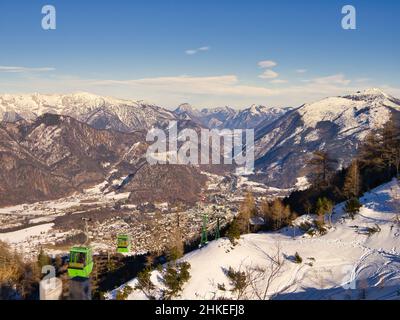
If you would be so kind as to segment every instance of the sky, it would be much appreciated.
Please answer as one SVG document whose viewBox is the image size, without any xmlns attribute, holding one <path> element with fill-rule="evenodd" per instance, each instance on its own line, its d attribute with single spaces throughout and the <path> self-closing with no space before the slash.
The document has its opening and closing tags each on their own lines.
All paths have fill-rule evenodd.
<svg viewBox="0 0 400 320">
<path fill-rule="evenodd" d="M 0 93 L 66 93 L 86 91 L 97 94 L 137 100 L 145 100 L 171 109 L 182 103 L 189 103 L 197 107 L 231 106 L 240 109 L 255 104 L 279 107 L 296 106 L 328 96 L 345 94 L 373 87 L 377 87 L 400 98 L 399 56 L 400 42 L 400 0 L 275 0 L 119 0 L 109 1 L 45 0 L 0 0 Z M 342 7 L 351 4 L 356 10 L 356 30 L 342 29 Z M 56 10 L 56 30 L 42 29 L 42 8 L 51 4 Z"/>
</svg>

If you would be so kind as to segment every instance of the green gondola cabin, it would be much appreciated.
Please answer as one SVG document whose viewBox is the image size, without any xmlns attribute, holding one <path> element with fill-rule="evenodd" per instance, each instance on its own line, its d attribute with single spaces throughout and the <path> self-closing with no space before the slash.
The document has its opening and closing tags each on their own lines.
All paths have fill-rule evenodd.
<svg viewBox="0 0 400 320">
<path fill-rule="evenodd" d="M 88 247 L 73 247 L 70 251 L 69 263 L 68 268 L 68 274 L 70 278 L 77 278 L 75 277 L 84 278 L 89 278 L 91 273 L 93 269 L 93 258 L 92 249 Z"/>
<path fill-rule="evenodd" d="M 130 237 L 127 235 L 118 235 L 117 240 L 117 252 L 120 253 L 129 253 L 131 248 Z"/>
</svg>

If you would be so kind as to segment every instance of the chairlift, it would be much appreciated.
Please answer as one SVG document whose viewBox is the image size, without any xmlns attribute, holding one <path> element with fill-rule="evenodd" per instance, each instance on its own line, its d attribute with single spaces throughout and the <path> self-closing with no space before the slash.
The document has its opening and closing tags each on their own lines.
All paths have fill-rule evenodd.
<svg viewBox="0 0 400 320">
<path fill-rule="evenodd" d="M 120 253 L 129 253 L 131 249 L 131 245 L 130 238 L 129 236 L 125 234 L 120 234 L 122 235 L 118 235 L 117 240 L 117 252 Z"/>
<path fill-rule="evenodd" d="M 68 274 L 70 278 L 77 278 L 75 277 L 84 278 L 89 278 L 93 270 L 93 258 L 92 249 L 89 247 L 73 247 L 70 251 L 69 261 L 68 268 Z"/>
</svg>

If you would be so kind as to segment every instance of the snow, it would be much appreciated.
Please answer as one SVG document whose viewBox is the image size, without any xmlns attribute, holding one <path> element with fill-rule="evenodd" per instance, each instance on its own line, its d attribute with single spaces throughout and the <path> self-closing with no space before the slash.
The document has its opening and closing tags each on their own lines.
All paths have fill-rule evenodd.
<svg viewBox="0 0 400 320">
<path fill-rule="evenodd" d="M 310 186 L 310 184 L 307 178 L 308 177 L 302 176 L 304 177 L 298 177 L 295 185 L 295 189 L 300 190 L 300 191 L 304 190 Z"/>
<path fill-rule="evenodd" d="M 320 139 L 318 131 L 314 130 L 315 131 L 312 131 L 305 137 L 305 141 L 308 142 L 318 141 Z"/>
<path fill-rule="evenodd" d="M 46 223 L 48 224 L 44 224 L 24 229 L 13 232 L 5 233 L 0 233 L 0 240 L 6 242 L 13 244 L 24 242 L 28 240 L 33 237 L 38 236 L 42 234 L 47 232 L 53 227 L 54 223 Z"/>
<path fill-rule="evenodd" d="M 340 127 L 339 137 L 345 137 L 354 134 L 358 135 L 361 141 L 365 136 L 365 131 L 381 127 L 390 118 L 390 111 L 388 107 L 392 107 L 400 110 L 400 106 L 393 102 L 393 98 L 386 94 L 377 88 L 364 91 L 353 95 L 342 97 L 330 97 L 314 103 L 305 105 L 297 110 L 302 117 L 306 128 L 316 128 L 317 124 L 322 121 L 328 121 L 333 122 Z M 314 132 L 306 138 L 310 141 L 315 141 L 318 137 L 318 133 Z"/>
<path fill-rule="evenodd" d="M 107 193 L 104 197 L 105 199 L 120 200 L 125 200 L 129 198 L 131 192 L 121 193 L 109 192 L 111 193 Z"/>
<path fill-rule="evenodd" d="M 160 108 L 152 104 L 141 101 L 126 100 L 100 96 L 84 92 L 64 95 L 62 94 L 6 94 L 0 95 L 0 122 L 7 113 L 15 113 L 27 120 L 32 120 L 41 115 L 47 113 L 71 116 L 80 121 L 91 123 L 90 121 L 94 119 L 99 111 L 106 111 L 108 115 L 112 115 L 115 126 L 121 122 L 130 130 L 134 130 L 138 128 L 149 128 L 162 119 L 175 119 L 174 115 L 165 109 Z"/>
<path fill-rule="evenodd" d="M 302 232 L 299 228 L 295 228 L 295 238 L 291 228 L 286 228 L 276 232 L 253 234 L 242 236 L 237 246 L 233 247 L 226 238 L 211 242 L 208 246 L 185 255 L 183 259 L 191 264 L 191 278 L 185 286 L 180 299 L 207 299 L 219 297 L 232 298 L 230 291 L 222 291 L 217 288 L 217 284 L 225 284 L 226 288 L 231 288 L 223 270 L 232 267 L 236 269 L 252 266 L 268 267 L 267 256 L 275 254 L 277 245 L 286 257 L 281 273 L 271 284 L 269 295 L 276 294 L 275 299 L 360 299 L 361 295 L 368 299 L 399 299 L 400 277 L 400 225 L 393 222 L 398 215 L 400 188 L 396 181 L 392 181 L 366 194 L 361 200 L 363 207 L 353 221 L 343 212 L 343 204 L 336 205 L 333 217 L 333 225 L 326 235 L 310 237 Z M 369 236 L 359 231 L 376 224 L 381 228 L 380 232 Z M 296 264 L 290 259 L 297 251 L 303 259 L 302 264 Z M 161 287 L 158 271 L 154 271 L 151 279 L 157 286 Z M 312 215 L 298 217 L 297 224 L 315 219 Z M 134 291 L 128 299 L 142 299 L 146 298 L 140 292 Z M 109 293 L 109 298 L 115 297 L 116 290 Z M 127 283 L 134 288 L 136 280 Z"/>
<path fill-rule="evenodd" d="M 238 176 L 237 187 L 240 189 L 245 190 L 246 188 L 252 191 L 253 192 L 260 193 L 264 193 L 267 191 L 268 187 L 265 185 L 264 184 L 252 181 L 250 181 L 247 177 L 239 175 Z"/>
<path fill-rule="evenodd" d="M 83 193 L 88 194 L 92 194 L 96 195 L 97 194 L 101 194 L 103 189 L 107 187 L 108 185 L 108 181 L 103 181 L 103 182 L 90 188 L 84 190 Z"/>
</svg>

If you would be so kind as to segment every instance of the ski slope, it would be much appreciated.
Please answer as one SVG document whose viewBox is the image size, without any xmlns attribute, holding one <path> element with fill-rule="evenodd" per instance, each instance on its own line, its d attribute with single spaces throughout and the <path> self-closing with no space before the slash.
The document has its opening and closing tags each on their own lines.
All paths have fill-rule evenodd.
<svg viewBox="0 0 400 320">
<path fill-rule="evenodd" d="M 248 266 L 269 268 L 267 255 L 274 256 L 277 246 L 281 248 L 284 264 L 278 276 L 272 282 L 266 298 L 283 299 L 400 299 L 400 225 L 395 222 L 400 202 L 400 189 L 397 182 L 394 180 L 365 195 L 361 200 L 363 207 L 353 221 L 343 211 L 343 204 L 336 206 L 332 226 L 326 235 L 312 237 L 296 228 L 294 236 L 292 227 L 273 233 L 248 234 L 242 237 L 238 245 L 233 248 L 229 241 L 225 239 L 211 242 L 208 246 L 185 255 L 183 259 L 191 264 L 191 278 L 185 286 L 180 299 L 201 299 L 236 298 L 229 290 L 231 286 L 223 271 L 231 267 L 245 271 Z M 158 270 L 152 273 L 152 280 L 159 289 L 163 287 Z M 146 299 L 145 295 L 135 289 L 128 299 Z M 366 228 L 378 225 L 381 231 L 371 235 L 366 234 Z M 300 264 L 293 262 L 292 258 L 297 251 L 304 261 Z M 302 216 L 295 223 L 314 218 L 312 216 Z M 247 299 L 256 299 L 252 290 L 248 290 Z M 115 298 L 116 293 L 121 287 L 109 293 L 109 299 Z M 218 284 L 224 284 L 227 290 L 218 290 Z M 135 287 L 136 279 L 128 283 L 131 287 Z M 261 289 L 266 283 L 259 283 Z"/>
</svg>

